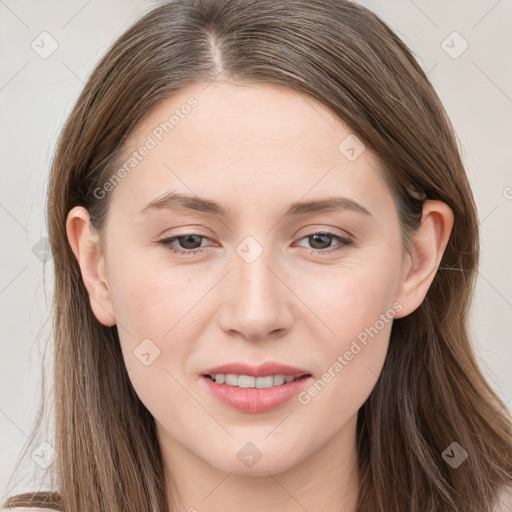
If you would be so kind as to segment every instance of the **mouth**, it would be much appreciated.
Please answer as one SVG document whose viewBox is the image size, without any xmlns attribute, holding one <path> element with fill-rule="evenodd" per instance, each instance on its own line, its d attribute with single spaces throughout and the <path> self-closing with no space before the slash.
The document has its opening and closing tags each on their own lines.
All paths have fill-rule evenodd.
<svg viewBox="0 0 512 512">
<path fill-rule="evenodd" d="M 238 361 L 206 369 L 200 374 L 201 381 L 211 395 L 224 405 L 239 412 L 248 413 L 266 413 L 281 407 L 288 403 L 301 392 L 312 379 L 312 375 L 306 368 L 299 368 L 275 361 L 267 361 L 258 365 L 252 365 L 246 362 Z"/>
<path fill-rule="evenodd" d="M 288 375 L 278 374 L 262 376 L 258 376 L 241 374 L 228 374 L 218 373 L 216 374 L 204 374 L 201 376 L 209 379 L 216 384 L 222 384 L 228 386 L 249 389 L 264 389 L 282 386 L 285 386 L 293 382 L 306 379 L 312 376 L 310 373 L 306 373 L 299 375 Z"/>
<path fill-rule="evenodd" d="M 271 412 L 291 402 L 312 380 L 312 374 L 304 370 L 281 364 L 269 362 L 256 367 L 241 363 L 229 364 L 210 369 L 201 374 L 201 380 L 205 387 L 218 402 L 238 412 L 255 414 Z"/>
</svg>

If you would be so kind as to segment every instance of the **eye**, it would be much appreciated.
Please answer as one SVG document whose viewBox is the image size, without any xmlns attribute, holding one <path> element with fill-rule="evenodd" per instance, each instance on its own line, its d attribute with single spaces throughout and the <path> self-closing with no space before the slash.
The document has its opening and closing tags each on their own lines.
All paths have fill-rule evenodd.
<svg viewBox="0 0 512 512">
<path fill-rule="evenodd" d="M 169 249 L 171 252 L 179 254 L 194 254 L 202 251 L 197 248 L 201 247 L 201 239 L 208 240 L 208 238 L 200 234 L 190 233 L 191 234 L 179 235 L 168 238 L 163 239 L 158 241 L 158 243 Z M 180 244 L 185 250 L 173 247 L 171 244 L 176 241 L 179 241 Z"/>
<path fill-rule="evenodd" d="M 310 254 L 328 254 L 345 249 L 353 243 L 352 239 L 329 232 L 317 232 L 306 236 L 299 240 L 307 240 L 314 247 L 310 250 Z M 195 254 L 199 252 L 203 252 L 202 246 L 202 241 L 210 239 L 208 237 L 195 233 L 190 233 L 166 238 L 158 241 L 159 244 L 164 246 L 173 253 L 187 255 Z M 330 248 L 333 241 L 337 242 L 334 248 Z M 172 245 L 178 243 L 178 247 Z"/>
<path fill-rule="evenodd" d="M 302 238 L 301 240 L 307 239 L 309 243 L 314 247 L 310 252 L 310 254 L 328 254 L 345 249 L 354 242 L 349 238 L 329 232 L 317 232 Z M 325 248 L 329 248 L 330 244 L 334 239 L 338 244 L 326 251 Z"/>
</svg>

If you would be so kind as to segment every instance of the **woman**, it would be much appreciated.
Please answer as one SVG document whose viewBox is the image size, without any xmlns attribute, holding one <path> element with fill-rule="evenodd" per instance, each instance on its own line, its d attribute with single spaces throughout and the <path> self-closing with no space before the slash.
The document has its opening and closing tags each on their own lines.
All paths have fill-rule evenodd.
<svg viewBox="0 0 512 512">
<path fill-rule="evenodd" d="M 69 511 L 186 511 L 251 510 L 376 512 L 506 511 L 512 459 L 511 423 L 504 406 L 483 377 L 472 353 L 467 323 L 478 263 L 478 224 L 476 208 L 449 120 L 430 82 L 403 42 L 371 11 L 345 0 L 178 0 L 157 7 L 122 35 L 94 70 L 63 129 L 52 168 L 49 189 L 49 228 L 55 267 L 55 463 L 49 466 L 54 492 L 10 497 L 6 507 L 43 507 Z"/>
</svg>

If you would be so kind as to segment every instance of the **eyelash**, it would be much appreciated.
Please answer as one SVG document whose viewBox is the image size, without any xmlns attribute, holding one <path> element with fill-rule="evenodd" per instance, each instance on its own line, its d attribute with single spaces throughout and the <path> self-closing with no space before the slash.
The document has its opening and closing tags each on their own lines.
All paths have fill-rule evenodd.
<svg viewBox="0 0 512 512">
<path fill-rule="evenodd" d="M 353 244 L 353 240 L 349 238 L 335 234 L 335 233 L 324 231 L 319 231 L 303 237 L 300 240 L 311 237 L 315 235 L 326 235 L 331 237 L 340 243 L 333 249 L 326 250 L 324 249 L 311 249 L 308 254 L 316 254 L 321 255 L 330 254 L 344 250 L 349 246 Z M 170 245 L 174 240 L 188 236 L 193 235 L 197 236 L 203 239 L 209 239 L 208 237 L 195 233 L 186 233 L 186 234 L 169 237 L 159 240 L 158 243 L 168 249 L 173 253 L 187 255 L 195 254 L 198 252 L 202 252 L 202 249 L 192 249 L 188 250 L 176 249 Z"/>
</svg>

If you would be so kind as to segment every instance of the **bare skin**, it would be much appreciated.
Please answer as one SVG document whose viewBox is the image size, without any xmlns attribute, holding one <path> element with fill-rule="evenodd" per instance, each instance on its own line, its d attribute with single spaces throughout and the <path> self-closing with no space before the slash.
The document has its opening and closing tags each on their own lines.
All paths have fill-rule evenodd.
<svg viewBox="0 0 512 512">
<path fill-rule="evenodd" d="M 181 496 L 181 510 L 207 512 L 278 510 L 282 512 L 355 511 L 359 485 L 355 432 L 357 412 L 372 391 L 385 360 L 393 318 L 406 317 L 421 304 L 434 277 L 452 230 L 453 212 L 444 202 L 427 200 L 424 205 L 422 224 L 409 253 L 403 247 L 395 202 L 381 178 L 380 162 L 366 149 L 353 161 L 338 146 L 353 131 L 321 104 L 294 91 L 275 85 L 219 83 L 195 85 L 153 107 L 131 133 L 126 155 L 140 148 L 161 122 L 193 96 L 199 102 L 114 188 L 103 242 L 91 228 L 87 211 L 77 206 L 69 212 L 67 226 L 69 242 L 80 265 L 94 315 L 103 325 L 117 325 L 127 370 L 137 394 L 156 420 L 165 465 L 174 482 L 167 492 Z M 330 371 L 331 378 L 319 392 L 307 391 L 273 411 L 256 414 L 239 412 L 215 399 L 200 374 L 210 367 L 238 360 L 256 365 L 269 359 L 309 370 L 314 384 Z M 229 210 L 226 217 L 192 210 L 144 209 L 149 202 L 171 191 L 216 201 Z M 370 213 L 346 209 L 285 215 L 291 204 L 334 196 L 351 198 Z M 147 366 L 133 353 L 144 339 L 150 339 L 160 354 Z M 189 234 L 199 234 L 196 254 L 178 238 L 164 247 L 158 240 Z M 250 467 L 236 455 L 250 442 L 262 456 Z M 377 331 L 358 352 L 353 341 L 372 326 Z M 313 240 L 314 234 L 329 232 L 353 241 L 343 247 L 335 237 Z M 240 256 L 240 246 L 260 255 L 250 262 Z M 170 247 L 189 254 L 173 254 Z"/>
</svg>

